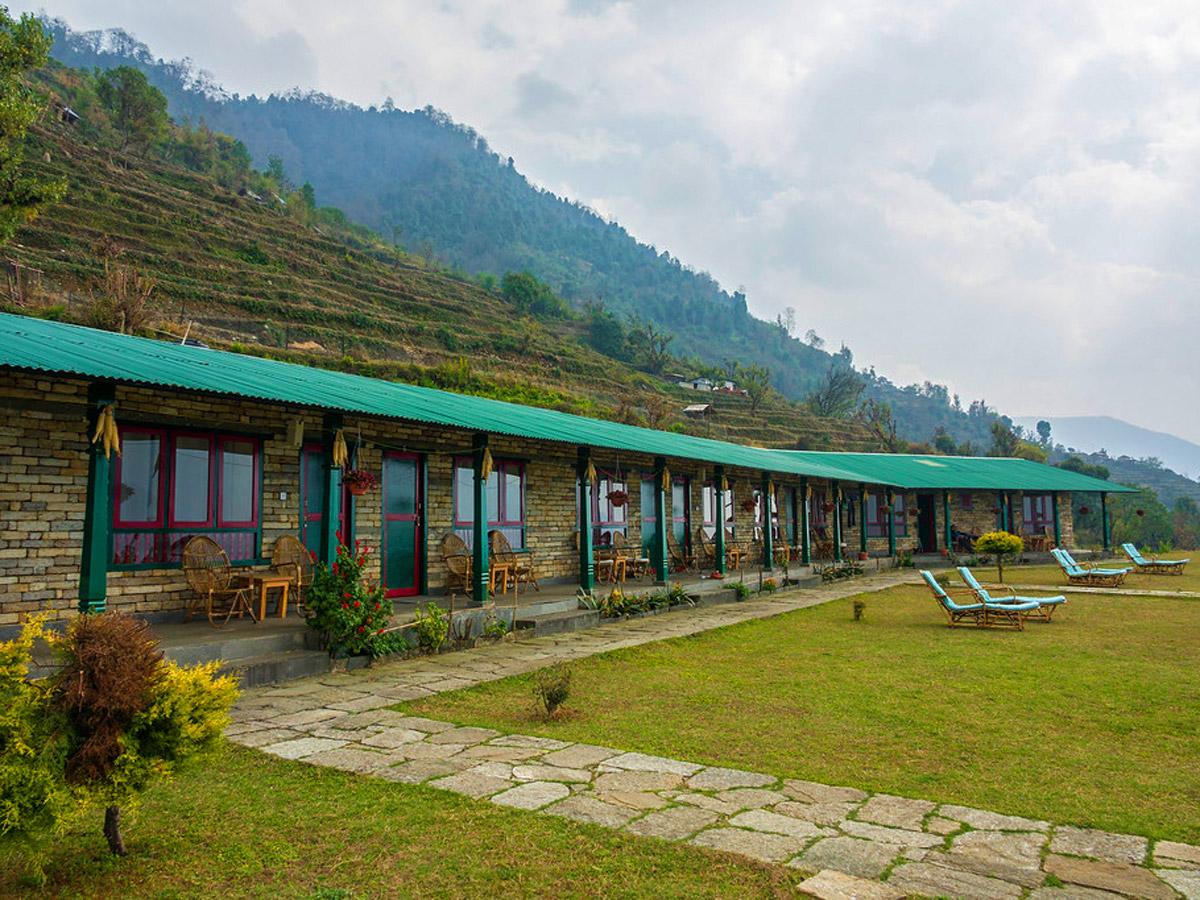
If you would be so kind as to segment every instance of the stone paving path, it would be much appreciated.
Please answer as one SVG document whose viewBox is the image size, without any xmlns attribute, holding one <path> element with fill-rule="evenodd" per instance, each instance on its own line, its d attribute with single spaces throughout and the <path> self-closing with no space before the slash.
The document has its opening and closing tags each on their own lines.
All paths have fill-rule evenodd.
<svg viewBox="0 0 1200 900">
<path fill-rule="evenodd" d="M 1007 586 L 1019 590 L 1029 590 L 1047 593 L 1069 593 L 1158 597 L 1183 598 L 1200 598 L 1200 593 L 1178 590 L 1133 589 L 1125 587 L 1116 588 L 1106 587 L 1094 587 L 1074 585 L 1050 585 L 1012 584 Z"/>
<path fill-rule="evenodd" d="M 732 605 L 707 607 L 562 634 L 250 690 L 237 703 L 227 735 L 235 742 L 282 757 L 399 782 L 420 783 L 502 805 L 592 823 L 638 835 L 688 843 L 818 873 L 801 885 L 804 892 L 823 898 L 898 898 L 913 894 L 986 900 L 1029 897 L 1038 900 L 1083 900 L 1124 896 L 1161 900 L 1200 898 L 1200 846 L 1074 828 L 968 808 L 699 764 L 612 748 L 460 726 L 385 709 L 397 702 L 536 669 L 548 664 L 805 607 L 911 580 L 911 573 L 890 573 L 876 578 Z"/>
</svg>

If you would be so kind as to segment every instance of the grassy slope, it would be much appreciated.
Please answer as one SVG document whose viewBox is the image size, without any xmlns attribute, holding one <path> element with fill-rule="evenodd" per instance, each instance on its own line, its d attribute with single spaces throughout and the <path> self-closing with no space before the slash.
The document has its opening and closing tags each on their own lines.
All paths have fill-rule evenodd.
<svg viewBox="0 0 1200 900">
<path fill-rule="evenodd" d="M 50 884 L 40 890 L 23 879 L 19 861 L 0 859 L 0 895 L 100 899 L 198 897 L 350 899 L 373 897 L 789 897 L 800 873 L 754 863 L 738 857 L 619 834 L 603 828 L 503 808 L 429 788 L 392 783 L 281 760 L 250 750 L 232 747 L 217 766 L 153 788 L 124 831 L 130 856 L 116 860 L 107 854 L 98 819 L 54 842 L 49 851 Z"/>
<path fill-rule="evenodd" d="M 535 322 L 517 317 L 503 299 L 451 274 L 431 270 L 411 256 L 398 258 L 383 244 L 352 248 L 296 224 L 280 211 L 238 196 L 193 173 L 159 161 L 128 157 L 79 141 L 76 133 L 53 124 L 36 134 L 28 156 L 34 173 L 69 178 L 68 197 L 21 230 L 8 252 L 14 259 L 45 272 L 40 290 L 17 311 L 32 312 L 66 302 L 68 315 L 81 319 L 105 272 L 98 247 L 109 238 L 123 249 L 119 260 L 153 279 L 155 327 L 179 333 L 194 319 L 192 334 L 217 344 L 237 341 L 251 350 L 323 365 L 339 365 L 348 353 L 359 361 L 343 365 L 368 375 L 420 381 L 426 368 L 467 357 L 474 375 L 505 385 L 494 395 L 589 415 L 608 415 L 622 400 L 639 408 L 665 395 L 674 412 L 666 422 L 683 421 L 686 429 L 704 436 L 789 446 L 798 434 L 825 435 L 831 448 L 870 448 L 868 435 L 852 423 L 814 419 L 776 398 L 753 416 L 744 397 L 722 397 L 714 424 L 684 421 L 680 410 L 698 396 L 666 385 L 580 345 L 581 325 L 575 321 Z M 286 336 L 292 350 L 281 349 Z"/>
<path fill-rule="evenodd" d="M 531 720 L 528 680 L 515 678 L 408 704 L 413 713 L 468 723 L 960 804 L 1055 821 L 1194 842 L 1200 840 L 1200 737 L 1193 715 L 1200 701 L 1200 608 L 1195 600 L 1075 595 L 1051 625 L 1031 623 L 1023 633 L 947 628 L 928 591 L 906 586 L 869 596 L 865 622 L 853 623 L 846 601 L 573 663 L 572 714 L 548 725 Z"/>
</svg>

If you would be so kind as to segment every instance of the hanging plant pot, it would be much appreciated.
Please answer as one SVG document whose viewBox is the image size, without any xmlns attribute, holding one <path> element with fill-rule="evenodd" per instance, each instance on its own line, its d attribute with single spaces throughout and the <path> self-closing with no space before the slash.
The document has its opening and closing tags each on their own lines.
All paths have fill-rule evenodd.
<svg viewBox="0 0 1200 900">
<path fill-rule="evenodd" d="M 619 508 L 625 506 L 628 501 L 628 493 L 622 490 L 614 490 L 607 493 L 607 498 L 612 506 Z"/>
<path fill-rule="evenodd" d="M 744 511 L 749 512 L 753 512 L 755 508 L 755 501 L 751 499 L 747 499 L 742 501 L 741 505 Z"/>
<path fill-rule="evenodd" d="M 1136 515 L 1140 517 L 1142 517 L 1146 514 L 1144 509 L 1137 509 L 1136 511 Z"/>
<path fill-rule="evenodd" d="M 1090 508 L 1086 506 L 1079 507 L 1078 514 L 1084 517 L 1090 513 Z"/>
<path fill-rule="evenodd" d="M 907 511 L 913 518 L 919 516 L 919 509 L 915 508 L 911 508 Z"/>
<path fill-rule="evenodd" d="M 832 512 L 835 508 L 835 504 L 831 502 L 825 502 L 822 506 L 822 510 L 827 513 Z"/>
<path fill-rule="evenodd" d="M 375 477 L 368 469 L 351 469 L 343 472 L 342 482 L 352 495 L 360 496 L 377 487 L 378 482 Z"/>
</svg>

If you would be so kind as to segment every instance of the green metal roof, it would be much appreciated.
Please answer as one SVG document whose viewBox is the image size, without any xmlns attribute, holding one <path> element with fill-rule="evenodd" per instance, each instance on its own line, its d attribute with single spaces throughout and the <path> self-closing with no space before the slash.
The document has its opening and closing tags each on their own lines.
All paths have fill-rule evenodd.
<svg viewBox="0 0 1200 900">
<path fill-rule="evenodd" d="M 844 453 L 778 450 L 773 452 L 791 458 L 801 458 L 815 462 L 836 458 L 838 466 L 859 473 L 859 482 L 893 485 L 911 489 L 951 488 L 985 490 L 1134 492 L 1125 486 L 1028 460 L 1008 458 L 870 453 Z"/>
<path fill-rule="evenodd" d="M 559 412 L 243 355 L 129 336 L 26 317 L 0 314 L 0 367 L 264 400 L 268 402 L 441 425 L 476 431 L 829 479 L 903 487 L 1054 490 L 1067 491 L 1123 491 L 1121 486 L 1023 460 L 789 451 L 771 450 L 586 418 Z"/>
</svg>

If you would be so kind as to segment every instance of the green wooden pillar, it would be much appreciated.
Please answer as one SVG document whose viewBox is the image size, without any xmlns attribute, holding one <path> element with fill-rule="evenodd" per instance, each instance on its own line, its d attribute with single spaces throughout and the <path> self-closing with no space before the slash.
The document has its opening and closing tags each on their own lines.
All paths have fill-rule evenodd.
<svg viewBox="0 0 1200 900">
<path fill-rule="evenodd" d="M 107 578 L 112 507 L 111 460 L 106 456 L 101 441 L 88 445 L 89 463 L 79 589 L 79 612 L 84 613 L 103 613 L 106 608 Z M 115 386 L 110 383 L 91 383 L 88 389 L 88 418 L 85 439 L 89 440 L 95 432 L 96 423 L 103 409 L 115 405 Z"/>
<path fill-rule="evenodd" d="M 668 577 L 667 529 L 673 527 L 673 522 L 669 521 L 667 515 L 667 490 L 663 484 L 663 475 L 666 470 L 666 459 L 662 457 L 655 457 L 653 479 L 655 512 L 658 526 L 651 552 L 651 565 L 656 571 L 656 584 L 666 584 Z"/>
<path fill-rule="evenodd" d="M 591 495 L 596 488 L 590 479 L 588 472 L 591 460 L 589 447 L 579 447 L 577 467 L 579 490 L 579 583 L 582 590 L 590 593 L 595 587 L 595 573 L 592 536 Z"/>
<path fill-rule="evenodd" d="M 714 473 L 715 478 L 714 483 L 715 508 L 714 515 L 716 524 L 714 537 L 717 572 L 722 576 L 726 574 L 725 514 L 725 492 L 724 488 L 725 474 L 723 466 L 716 466 Z"/>
<path fill-rule="evenodd" d="M 860 535 L 859 546 L 860 554 L 864 554 L 868 553 L 868 542 L 866 522 L 867 520 L 867 499 L 866 484 L 859 483 L 859 529 Z"/>
<path fill-rule="evenodd" d="M 943 523 L 944 543 L 947 551 L 953 551 L 953 532 L 951 516 L 950 494 L 949 490 L 943 490 L 942 494 L 943 506 Z"/>
<path fill-rule="evenodd" d="M 324 479 L 322 494 L 322 516 L 319 561 L 332 565 L 336 560 L 339 540 L 337 534 L 340 516 L 341 486 L 341 467 L 334 465 L 333 457 L 336 433 L 344 427 L 344 417 L 338 413 L 328 413 L 324 416 L 323 427 Z"/>
<path fill-rule="evenodd" d="M 1054 533 L 1054 544 L 1056 548 L 1061 547 L 1061 522 L 1059 510 L 1058 495 L 1057 491 L 1051 494 L 1052 500 L 1053 523 Z"/>
<path fill-rule="evenodd" d="M 487 478 L 484 474 L 485 457 L 490 459 L 488 448 L 488 435 L 484 433 L 476 433 L 473 437 L 472 452 L 473 470 L 474 516 L 472 526 L 473 545 L 472 550 L 472 594 L 474 602 L 481 604 L 487 602 L 490 570 L 488 537 Z M 581 542 L 586 539 L 581 535 Z"/>
<path fill-rule="evenodd" d="M 894 493 L 889 489 L 886 494 L 887 506 L 888 538 L 888 550 L 889 556 L 894 557 L 896 553 L 895 512 L 895 502 Z"/>
<path fill-rule="evenodd" d="M 805 565 L 812 565 L 809 507 L 809 487 L 807 478 L 802 476 L 800 491 L 801 549 L 801 562 Z"/>
<path fill-rule="evenodd" d="M 1102 526 L 1102 546 L 1105 551 L 1111 550 L 1111 539 L 1110 526 L 1107 507 L 1107 492 L 1100 492 L 1100 507 Z"/>
<path fill-rule="evenodd" d="M 770 473 L 764 470 L 761 474 L 760 493 L 761 500 L 760 507 L 762 514 L 762 540 L 763 568 L 769 572 L 773 569 L 773 542 L 771 504 L 772 497 L 769 489 L 771 482 Z"/>
<path fill-rule="evenodd" d="M 839 481 L 833 481 L 831 486 L 834 500 L 834 525 L 832 530 L 834 546 L 834 560 L 840 563 L 843 559 L 842 538 L 842 493 Z"/>
</svg>

